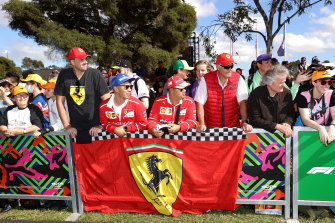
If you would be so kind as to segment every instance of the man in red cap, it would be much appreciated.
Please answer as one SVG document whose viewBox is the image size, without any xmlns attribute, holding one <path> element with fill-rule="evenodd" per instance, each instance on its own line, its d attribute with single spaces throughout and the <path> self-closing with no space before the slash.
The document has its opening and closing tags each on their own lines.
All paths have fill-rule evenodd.
<svg viewBox="0 0 335 223">
<path fill-rule="evenodd" d="M 186 89 L 190 84 L 184 81 L 181 77 L 175 75 L 168 79 L 166 86 L 168 90 L 168 94 L 162 96 L 156 99 L 153 105 L 148 122 L 148 129 L 150 133 L 156 137 L 161 137 L 165 133 L 170 133 L 183 132 L 195 127 L 196 123 L 196 112 L 194 100 L 186 95 Z"/>
<path fill-rule="evenodd" d="M 211 127 L 235 127 L 240 126 L 239 118 L 241 117 L 242 126 L 244 131 L 247 132 L 252 131 L 252 126 L 247 123 L 246 101 L 248 97 L 248 93 L 247 88 L 243 79 L 238 73 L 233 71 L 234 61 L 233 57 L 227 53 L 222 53 L 217 57 L 216 66 L 217 70 L 206 74 L 200 83 L 194 100 L 197 102 L 197 111 L 199 124 L 198 131 L 202 132 L 206 130 L 206 126 Z"/>
<path fill-rule="evenodd" d="M 56 101 L 59 114 L 65 129 L 71 137 L 76 137 L 78 143 L 91 143 L 91 136 L 96 136 L 97 134 L 102 128 L 100 124 L 99 113 L 99 106 L 102 101 L 108 99 L 110 96 L 108 87 L 100 71 L 96 69 L 88 68 L 87 55 L 84 50 L 78 47 L 72 48 L 69 53 L 69 58 L 72 68 L 62 70 L 59 75 L 55 88 Z M 70 119 L 68 119 L 65 107 L 65 98 L 67 102 Z"/>
</svg>

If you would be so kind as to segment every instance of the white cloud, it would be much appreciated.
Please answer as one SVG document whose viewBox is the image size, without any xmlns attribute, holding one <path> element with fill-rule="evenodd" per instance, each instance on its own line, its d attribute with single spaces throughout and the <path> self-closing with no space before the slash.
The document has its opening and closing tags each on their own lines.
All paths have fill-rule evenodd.
<svg viewBox="0 0 335 223">
<path fill-rule="evenodd" d="M 218 11 L 215 5 L 215 1 L 207 0 L 186 0 L 185 2 L 191 5 L 195 8 L 197 15 L 198 19 L 200 17 L 206 17 L 216 15 Z"/>
<path fill-rule="evenodd" d="M 1 10 L 2 9 L 2 5 L 7 2 L 9 1 L 7 0 L 0 0 L 0 22 L 0 26 L 7 27 L 9 23 L 8 16 L 8 15 L 5 11 Z"/>
</svg>

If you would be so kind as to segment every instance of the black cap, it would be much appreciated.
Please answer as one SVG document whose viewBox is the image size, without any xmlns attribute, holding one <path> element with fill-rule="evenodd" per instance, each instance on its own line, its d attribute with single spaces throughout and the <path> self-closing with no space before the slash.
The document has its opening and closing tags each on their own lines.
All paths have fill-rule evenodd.
<svg viewBox="0 0 335 223">
<path fill-rule="evenodd" d="M 127 68 L 131 68 L 132 70 L 132 64 L 129 60 L 123 59 L 119 61 L 120 62 L 116 64 L 117 66 Z"/>
</svg>

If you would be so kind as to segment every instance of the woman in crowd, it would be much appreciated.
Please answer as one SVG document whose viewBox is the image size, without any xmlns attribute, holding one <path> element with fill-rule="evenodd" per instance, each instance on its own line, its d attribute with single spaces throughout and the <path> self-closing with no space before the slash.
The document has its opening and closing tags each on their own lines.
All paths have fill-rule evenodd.
<svg viewBox="0 0 335 223">
<path fill-rule="evenodd" d="M 304 125 L 315 129 L 319 131 L 320 141 L 325 145 L 331 143 L 335 138 L 335 94 L 333 90 L 330 90 L 330 86 L 332 85 L 331 75 L 325 70 L 321 71 L 314 71 L 312 75 L 312 82 L 313 88 L 302 92 L 297 96 L 296 100 L 301 118 Z M 325 126 L 329 126 L 327 131 Z"/>
<path fill-rule="evenodd" d="M 194 98 L 198 87 L 201 80 L 205 74 L 212 71 L 212 68 L 208 61 L 203 60 L 199 60 L 195 65 L 196 79 L 188 90 L 187 94 L 185 94 L 193 98 Z"/>
<path fill-rule="evenodd" d="M 283 133 L 287 137 L 292 137 L 293 133 L 291 127 L 294 121 L 295 114 L 294 113 L 292 98 L 290 91 L 285 86 L 286 77 L 290 74 L 285 66 L 277 65 L 269 69 L 264 75 L 260 86 L 253 91 L 251 93 L 248 99 L 247 110 L 250 123 L 253 127 L 262 128 L 270 132 L 277 130 Z"/>
</svg>

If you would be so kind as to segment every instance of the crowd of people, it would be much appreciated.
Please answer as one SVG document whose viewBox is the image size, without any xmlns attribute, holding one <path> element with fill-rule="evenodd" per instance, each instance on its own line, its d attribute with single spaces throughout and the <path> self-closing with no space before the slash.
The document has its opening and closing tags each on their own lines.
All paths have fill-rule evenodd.
<svg viewBox="0 0 335 223">
<path fill-rule="evenodd" d="M 292 126 L 297 125 L 304 125 L 318 130 L 321 142 L 326 145 L 335 140 L 335 101 L 333 87 L 333 77 L 314 59 L 315 66 L 306 64 L 306 58 L 302 58 L 294 81 L 289 72 L 287 64 L 279 65 L 276 59 L 267 54 L 260 55 L 251 64 L 247 80 L 242 75 L 242 68 L 234 71 L 235 59 L 228 53 L 222 53 L 216 58 L 215 69 L 206 60 L 200 60 L 191 68 L 185 60 L 176 60 L 172 67 L 173 72 L 170 78 L 163 62 L 159 61 L 155 74 L 155 82 L 153 86 L 155 94 L 154 100 L 144 79 L 145 71 L 140 62 L 136 63 L 134 69 L 130 60 L 122 59 L 114 67 L 114 73 L 105 68 L 99 69 L 88 68 L 87 54 L 83 49 L 76 47 L 69 52 L 68 58 L 72 67 L 52 75 L 46 82 L 37 74 L 30 74 L 21 80 L 17 74 L 8 73 L 5 79 L 0 80 L 0 130 L 3 135 L 10 137 L 32 132 L 35 139 L 51 131 L 64 130 L 80 144 L 87 144 L 103 129 L 120 137 L 125 136 L 127 132 L 135 132 L 146 129 L 155 137 L 182 132 L 195 128 L 201 133 L 209 128 L 240 127 L 247 133 L 258 127 L 273 132 L 277 130 L 287 137 L 292 137 Z M 195 71 L 195 80 L 189 84 L 191 71 Z M 10 211 L 7 204 L 2 211 Z"/>
</svg>

